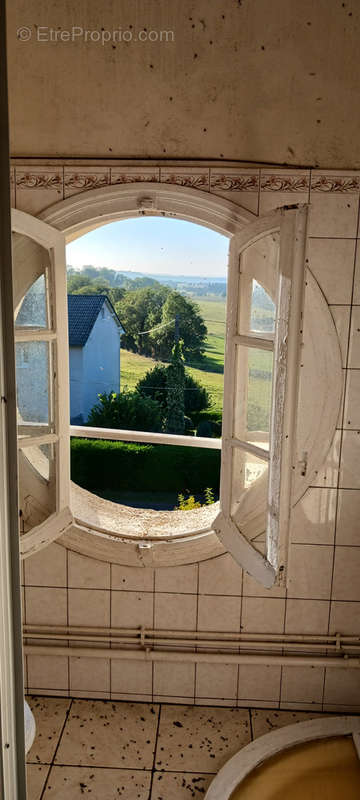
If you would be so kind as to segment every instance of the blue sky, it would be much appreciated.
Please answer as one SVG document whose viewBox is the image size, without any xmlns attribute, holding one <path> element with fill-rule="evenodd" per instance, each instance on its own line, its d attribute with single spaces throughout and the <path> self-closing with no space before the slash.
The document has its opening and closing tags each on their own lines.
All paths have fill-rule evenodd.
<svg viewBox="0 0 360 800">
<path fill-rule="evenodd" d="M 85 265 L 102 266 L 116 269 L 165 274 L 177 274 L 211 277 L 226 275 L 229 240 L 224 236 L 204 227 L 181 220 L 176 220 L 153 217 L 147 217 L 120 221 L 112 223 L 90 232 L 67 246 L 67 264 L 76 267 Z"/>
</svg>

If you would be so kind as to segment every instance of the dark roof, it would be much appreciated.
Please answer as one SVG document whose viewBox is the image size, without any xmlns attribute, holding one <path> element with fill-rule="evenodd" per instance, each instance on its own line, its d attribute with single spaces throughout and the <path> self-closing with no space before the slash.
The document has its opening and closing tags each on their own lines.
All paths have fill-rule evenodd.
<svg viewBox="0 0 360 800">
<path fill-rule="evenodd" d="M 85 346 L 99 313 L 105 301 L 108 305 L 117 323 L 121 327 L 121 323 L 110 301 L 106 295 L 82 295 L 68 294 L 68 316 L 69 346 Z"/>
</svg>

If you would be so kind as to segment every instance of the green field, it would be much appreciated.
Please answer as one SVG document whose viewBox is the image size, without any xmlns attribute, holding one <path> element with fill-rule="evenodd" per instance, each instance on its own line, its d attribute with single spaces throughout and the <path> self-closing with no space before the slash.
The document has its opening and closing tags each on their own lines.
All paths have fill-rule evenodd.
<svg viewBox="0 0 360 800">
<path fill-rule="evenodd" d="M 223 381 L 225 330 L 225 300 L 206 300 L 193 298 L 198 304 L 208 329 L 205 356 L 202 364 L 187 365 L 188 372 L 207 389 L 211 397 L 211 411 L 221 412 L 223 403 Z M 270 387 L 269 374 L 271 370 L 272 354 L 267 351 L 249 350 L 249 369 L 252 373 L 249 382 L 249 429 L 262 429 L 266 422 L 270 400 Z M 121 354 L 121 387 L 133 390 L 138 381 L 156 362 L 151 359 L 122 349 Z"/>
</svg>

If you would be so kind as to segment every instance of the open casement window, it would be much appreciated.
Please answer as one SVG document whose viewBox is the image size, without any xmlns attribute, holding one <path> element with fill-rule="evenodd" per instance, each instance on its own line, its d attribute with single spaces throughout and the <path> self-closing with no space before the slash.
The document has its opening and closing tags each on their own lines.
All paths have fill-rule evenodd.
<svg viewBox="0 0 360 800">
<path fill-rule="evenodd" d="M 20 535 L 20 550 L 23 557 L 27 556 L 59 537 L 73 523 L 69 506 L 70 473 L 69 452 L 69 390 L 66 273 L 65 264 L 65 239 L 63 235 L 45 223 L 23 212 L 14 211 L 12 216 L 16 370 L 19 477 Z M 24 275 L 27 289 L 25 296 L 19 287 L 20 281 L 24 286 Z"/>
<path fill-rule="evenodd" d="M 247 226 L 241 234 L 233 237 L 230 247 L 229 264 L 226 343 L 224 378 L 223 436 L 220 499 L 220 512 L 213 526 L 219 538 L 237 562 L 266 587 L 285 582 L 287 559 L 289 524 L 294 478 L 305 467 L 296 457 L 296 423 L 303 313 L 307 206 L 283 208 Z M 267 481 L 267 508 L 263 523 L 266 530 L 266 552 L 262 553 L 256 540 L 253 544 L 240 525 L 246 501 L 246 490 L 254 480 L 261 488 Z M 263 313 L 259 316 L 259 303 L 254 301 L 258 291 L 263 291 Z"/>
</svg>

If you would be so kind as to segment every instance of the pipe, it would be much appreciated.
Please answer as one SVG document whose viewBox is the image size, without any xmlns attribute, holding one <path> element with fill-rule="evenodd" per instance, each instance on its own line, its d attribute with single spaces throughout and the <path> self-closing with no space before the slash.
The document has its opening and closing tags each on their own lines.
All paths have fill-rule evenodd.
<svg viewBox="0 0 360 800">
<path fill-rule="evenodd" d="M 256 664 L 273 665 L 324 667 L 329 668 L 333 667 L 346 669 L 353 668 L 360 668 L 360 658 L 354 657 L 350 658 L 341 656 L 336 658 L 326 657 L 273 655 L 218 653 L 210 653 L 181 651 L 139 650 L 121 650 L 90 647 L 64 647 L 33 645 L 24 645 L 24 655 L 43 655 L 61 657 L 107 658 L 117 660 L 129 660 L 151 662 L 162 662 L 240 664 L 252 665 Z"/>
</svg>

